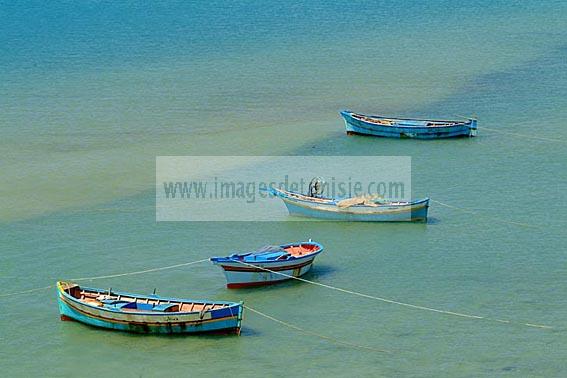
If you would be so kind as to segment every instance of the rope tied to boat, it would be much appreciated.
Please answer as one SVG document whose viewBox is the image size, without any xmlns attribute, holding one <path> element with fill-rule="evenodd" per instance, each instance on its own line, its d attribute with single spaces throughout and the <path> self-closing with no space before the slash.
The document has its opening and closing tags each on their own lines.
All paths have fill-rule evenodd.
<svg viewBox="0 0 567 378">
<path fill-rule="evenodd" d="M 21 295 L 35 292 L 45 290 L 50 289 L 55 287 L 55 285 L 51 285 L 47 286 L 29 289 L 17 292 L 8 293 L 2 294 L 0 294 L 0 297 L 7 297 Z"/>
<path fill-rule="evenodd" d="M 204 262 L 209 260 L 209 258 L 205 258 L 200 260 L 189 262 L 172 265 L 163 267 L 154 268 L 131 272 L 106 275 L 90 277 L 73 278 L 69 281 L 89 281 L 93 280 L 102 279 L 112 278 L 142 274 L 160 271 L 172 269 L 180 267 L 192 265 Z"/>
<path fill-rule="evenodd" d="M 350 347 L 371 351 L 383 353 L 392 353 L 391 351 L 382 349 L 375 348 L 368 346 L 356 344 L 344 341 L 306 329 L 300 327 L 295 325 L 276 318 L 272 316 L 250 307 L 244 304 L 244 308 L 256 314 L 282 325 L 300 332 L 309 335 L 317 337 L 321 339 L 345 346 Z"/>
<path fill-rule="evenodd" d="M 375 296 L 333 286 L 309 280 L 284 273 L 268 269 L 260 266 L 247 263 L 242 261 L 238 261 L 239 263 L 262 270 L 296 280 L 318 286 L 337 291 L 383 302 L 398 305 L 415 309 L 427 311 L 465 318 L 492 321 L 502 323 L 521 325 L 534 328 L 547 329 L 551 329 L 554 327 L 548 325 L 529 323 L 517 322 L 476 315 L 437 309 L 429 307 L 407 303 L 402 302 L 391 299 Z"/>
<path fill-rule="evenodd" d="M 567 141 L 559 139 L 544 137 L 533 136 L 529 135 L 511 132 L 503 131 L 485 127 L 483 126 L 484 127 L 479 127 L 479 129 L 486 130 L 497 133 L 514 136 L 522 138 L 530 139 L 534 140 L 551 142 L 558 143 L 567 144 Z"/>
<path fill-rule="evenodd" d="M 243 306 L 252 312 L 264 317 L 277 323 L 300 332 L 320 338 L 324 340 L 333 342 L 340 345 L 384 353 L 392 353 L 389 351 L 343 341 L 329 336 L 324 335 L 302 328 L 269 315 L 248 306 Z M 205 258 L 199 260 L 167 266 L 136 271 L 131 272 L 97 276 L 76 278 L 70 280 L 75 281 L 88 281 L 100 279 L 120 277 L 143 274 L 153 272 L 160 271 L 198 264 L 209 260 L 209 258 Z M 42 287 L 4 294 L 0 294 L 0 297 L 4 297 L 15 296 L 55 288 L 55 284 Z M 205 313 L 204 311 L 200 311 L 200 318 L 202 319 Z"/>
<path fill-rule="evenodd" d="M 262 270 L 289 278 L 337 291 L 383 302 L 407 307 L 422 310 L 471 319 L 479 319 L 509 324 L 516 324 L 535 328 L 548 329 L 552 329 L 552 326 L 530 323 L 524 323 L 475 315 L 437 309 L 424 306 L 406 303 L 386 298 L 379 297 L 366 294 L 325 284 L 317 282 L 275 271 L 256 265 L 246 263 L 242 261 L 238 261 L 239 263 Z M 210 260 L 207 258 L 199 260 L 156 268 L 147 269 L 131 272 L 80 278 L 72 279 L 74 281 L 88 281 L 100 279 L 111 278 L 142 274 L 198 264 Z M 21 295 L 54 288 L 56 285 L 48 285 L 50 286 L 39 287 L 11 293 L 0 294 L 0 298 Z"/>
<path fill-rule="evenodd" d="M 466 213 L 475 215 L 481 217 L 489 217 L 486 215 L 480 214 L 479 212 L 469 209 L 459 207 L 442 202 L 436 200 L 430 199 L 431 202 L 438 204 L 445 207 Z M 537 229 L 542 229 L 542 227 L 530 224 L 519 222 L 511 221 L 495 217 L 491 215 L 489 219 L 502 223 L 509 224 L 522 227 Z"/>
<path fill-rule="evenodd" d="M 96 276 L 75 278 L 70 279 L 70 281 L 89 281 L 101 279 L 113 278 L 127 276 L 137 275 L 166 270 L 173 269 L 180 267 L 193 265 L 207 261 L 209 261 L 209 258 L 205 258 L 199 260 L 177 264 L 162 267 L 146 269 L 137 271 L 130 272 Z M 42 287 L 30 289 L 12 293 L 0 294 L 0 297 L 7 297 L 25 294 L 48 289 L 55 288 L 55 285 L 51 285 Z"/>
</svg>

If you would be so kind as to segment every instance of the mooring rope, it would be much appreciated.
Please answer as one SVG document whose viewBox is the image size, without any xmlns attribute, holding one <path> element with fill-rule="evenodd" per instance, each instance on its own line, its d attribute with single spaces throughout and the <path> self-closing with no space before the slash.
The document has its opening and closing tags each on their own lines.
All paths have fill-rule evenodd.
<svg viewBox="0 0 567 378">
<path fill-rule="evenodd" d="M 2 294 L 0 294 L 0 297 L 7 297 L 20 295 L 35 292 L 50 289 L 55 287 L 55 285 L 48 285 L 50 286 L 46 286 L 37 288 L 29 289 L 17 292 L 8 293 Z"/>
<path fill-rule="evenodd" d="M 401 302 L 389 299 L 370 295 L 329 285 L 317 282 L 275 271 L 255 265 L 246 263 L 242 261 L 238 261 L 239 263 L 269 272 L 318 286 L 358 296 L 407 307 L 422 310 L 473 319 L 481 319 L 503 323 L 524 325 L 530 327 L 551 329 L 553 327 L 545 325 L 530 323 L 524 323 L 486 317 L 437 309 L 424 306 Z M 207 258 L 173 265 L 130 272 L 88 277 L 84 277 L 72 279 L 70 281 L 87 281 L 143 274 L 147 273 L 172 269 L 184 266 L 188 266 L 204 262 L 210 260 Z M 56 286 L 54 285 L 47 286 L 29 289 L 10 293 L 0 294 L 0 297 L 7 297 L 20 295 L 53 288 Z"/>
<path fill-rule="evenodd" d="M 567 141 L 559 139 L 550 138 L 534 136 L 523 134 L 511 132 L 503 131 L 489 128 L 482 126 L 484 127 L 479 127 L 479 129 L 486 130 L 502 134 L 515 136 L 518 137 L 529 139 L 544 141 L 559 143 L 567 144 Z"/>
<path fill-rule="evenodd" d="M 390 351 L 384 350 L 362 345 L 347 342 L 311 331 L 281 320 L 248 306 L 243 306 L 247 309 L 257 314 L 280 324 L 304 333 L 329 341 L 342 345 L 372 351 L 384 353 L 390 353 Z M 198 264 L 209 260 L 209 258 L 199 260 L 161 267 L 123 273 L 88 277 L 83 277 L 70 279 L 70 281 L 88 281 L 101 279 L 112 278 L 142 274 L 160 271 Z M 49 285 L 47 286 L 41 287 L 10 293 L 0 294 L 0 297 L 5 297 L 21 295 L 54 288 L 56 285 Z"/>
<path fill-rule="evenodd" d="M 344 341 L 325 335 L 314 332 L 276 318 L 246 305 L 244 307 L 254 313 L 261 316 L 292 329 L 310 335 L 345 346 L 383 353 L 391 353 L 391 351 L 371 347 L 352 343 Z"/>
<path fill-rule="evenodd" d="M 205 258 L 200 260 L 184 263 L 177 264 L 168 266 L 148 269 L 139 271 L 106 275 L 90 277 L 73 278 L 69 281 L 87 281 L 101 279 L 120 277 L 127 276 L 136 275 L 166 270 L 177 268 L 179 267 L 192 265 L 204 262 L 209 260 L 209 258 Z"/>
<path fill-rule="evenodd" d="M 172 269 L 185 266 L 188 266 L 204 262 L 209 260 L 209 258 L 183 263 L 161 267 L 142 270 L 130 272 L 88 277 L 83 277 L 70 279 L 70 281 L 89 281 L 101 279 L 129 276 L 142 274 L 166 270 Z M 56 286 L 54 285 L 51 285 L 43 287 L 35 288 L 12 293 L 0 294 L 0 297 L 6 297 L 20 295 L 53 288 Z"/>
<path fill-rule="evenodd" d="M 538 229 L 542 229 L 542 227 L 526 223 L 511 221 L 492 216 L 493 215 L 483 215 L 476 211 L 469 209 L 459 207 L 438 201 L 436 200 L 430 199 L 431 202 L 436 203 L 442 206 L 456 210 L 466 213 L 472 214 L 478 216 L 488 218 L 488 217 L 492 220 L 502 223 L 510 224 L 512 225 L 530 228 Z"/>
<path fill-rule="evenodd" d="M 402 302 L 386 298 L 379 297 L 366 294 L 329 285 L 317 282 L 275 271 L 256 265 L 251 264 L 241 261 L 237 261 L 242 264 L 286 277 L 333 290 L 366 298 L 416 309 L 439 313 L 460 317 L 472 319 L 479 319 L 504 323 L 521 325 L 536 328 L 552 329 L 552 326 L 530 323 L 517 322 L 476 315 L 462 313 L 437 309 L 429 307 Z"/>
</svg>

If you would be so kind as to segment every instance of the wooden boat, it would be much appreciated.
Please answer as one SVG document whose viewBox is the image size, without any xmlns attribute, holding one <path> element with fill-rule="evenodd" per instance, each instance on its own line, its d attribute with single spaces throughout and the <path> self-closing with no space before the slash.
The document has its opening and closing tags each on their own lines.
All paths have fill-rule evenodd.
<svg viewBox="0 0 567 378">
<path fill-rule="evenodd" d="M 213 257 L 210 259 L 213 264 L 220 266 L 223 270 L 226 277 L 228 288 L 238 288 L 267 285 L 291 279 L 281 274 L 296 277 L 302 276 L 310 270 L 316 256 L 323 252 L 324 247 L 320 244 L 309 240 L 310 241 L 287 244 L 276 246 L 268 246 L 253 252 L 241 253 L 236 253 L 226 257 Z"/>
<path fill-rule="evenodd" d="M 388 118 L 381 116 L 359 114 L 346 110 L 339 112 L 345 121 L 346 131 L 348 135 L 355 134 L 376 136 L 380 137 L 403 138 L 430 139 L 436 139 L 458 137 L 472 137 L 477 135 L 477 120 L 473 119 L 463 120 L 439 120 L 417 119 Z"/>
<path fill-rule="evenodd" d="M 241 326 L 243 307 L 242 303 L 230 302 L 192 300 L 171 298 L 165 298 L 155 295 L 139 295 L 121 292 L 83 287 L 70 282 L 57 281 L 58 300 L 61 320 L 74 320 L 93 326 L 131 332 L 163 334 L 215 332 L 224 333 L 239 333 Z"/>
<path fill-rule="evenodd" d="M 288 210 L 290 215 L 325 219 L 328 220 L 351 221 L 388 222 L 419 221 L 423 222 L 427 220 L 427 216 L 429 204 L 429 198 L 422 199 L 409 202 L 397 202 L 370 200 L 364 197 L 345 199 L 336 199 L 330 198 L 309 196 L 298 193 L 270 187 L 269 191 L 274 195 L 282 199 Z"/>
</svg>

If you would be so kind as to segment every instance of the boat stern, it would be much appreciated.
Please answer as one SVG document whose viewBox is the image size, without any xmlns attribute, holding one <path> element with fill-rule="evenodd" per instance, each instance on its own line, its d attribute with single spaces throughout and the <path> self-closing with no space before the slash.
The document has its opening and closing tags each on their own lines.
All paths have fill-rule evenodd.
<svg viewBox="0 0 567 378">
<path fill-rule="evenodd" d="M 194 330 L 198 333 L 203 332 L 209 332 L 221 334 L 233 334 L 240 335 L 242 325 L 244 306 L 243 301 L 238 302 L 226 303 L 230 306 L 210 311 L 210 319 L 199 327 L 201 328 Z"/>
<path fill-rule="evenodd" d="M 352 113 L 351 111 L 347 110 L 341 110 L 339 113 L 345 120 L 350 118 Z"/>
<path fill-rule="evenodd" d="M 427 222 L 428 212 L 430 200 L 429 198 L 425 198 L 413 206 L 412 205 L 411 215 L 411 219 L 409 219 L 413 222 L 422 222 L 426 223 Z"/>
<path fill-rule="evenodd" d="M 343 110 L 339 112 L 339 113 L 344 120 L 345 123 L 345 127 L 347 135 L 351 135 L 356 134 L 356 130 L 355 130 L 350 122 L 352 119 L 352 115 L 351 117 L 352 112 L 348 110 Z"/>
<path fill-rule="evenodd" d="M 68 305 L 64 299 L 66 295 L 65 291 L 68 287 L 68 283 L 64 282 L 57 282 L 57 298 L 60 317 L 60 321 L 77 321 L 77 315 L 73 309 Z"/>
<path fill-rule="evenodd" d="M 221 261 L 225 261 L 227 259 L 224 257 L 210 257 L 209 260 L 213 265 L 220 265 L 220 263 Z"/>
<path fill-rule="evenodd" d="M 477 136 L 477 131 L 478 133 L 477 126 L 477 120 L 475 119 L 469 119 L 469 135 L 470 137 L 474 137 Z"/>
<path fill-rule="evenodd" d="M 240 302 L 239 303 L 239 311 L 237 319 L 237 326 L 235 330 L 236 335 L 240 335 L 241 331 L 244 308 L 244 305 L 242 301 Z"/>
<path fill-rule="evenodd" d="M 227 282 L 228 283 L 230 279 L 230 272 L 227 271 L 227 264 L 229 264 L 232 262 L 230 258 L 226 257 L 212 257 L 208 260 L 210 260 L 212 264 L 217 266 L 222 269 L 224 275 Z"/>
<path fill-rule="evenodd" d="M 72 290 L 80 290 L 78 285 L 70 282 L 62 281 L 57 281 L 56 285 L 58 305 L 60 314 L 60 319 L 63 321 L 70 321 L 74 320 L 74 313 L 64 301 L 64 297 L 69 295 L 66 291 L 72 292 Z"/>
</svg>

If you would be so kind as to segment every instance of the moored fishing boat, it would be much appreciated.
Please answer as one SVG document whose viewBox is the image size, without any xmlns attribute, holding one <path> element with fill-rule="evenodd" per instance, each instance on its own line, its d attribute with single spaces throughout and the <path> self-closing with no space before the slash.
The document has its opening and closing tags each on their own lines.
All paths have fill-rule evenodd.
<svg viewBox="0 0 567 378">
<path fill-rule="evenodd" d="M 473 119 L 461 120 L 443 120 L 413 119 L 393 118 L 374 115 L 369 115 L 359 114 L 346 110 L 339 113 L 345 121 L 346 131 L 348 135 L 352 134 L 369 135 L 381 137 L 402 138 L 431 139 L 435 139 L 459 137 L 472 137 L 477 135 L 477 120 Z"/>
<path fill-rule="evenodd" d="M 409 202 L 399 201 L 385 201 L 369 197 L 358 197 L 343 199 L 339 199 L 310 196 L 298 193 L 270 187 L 269 191 L 274 195 L 282 199 L 288 210 L 290 215 L 317 218 L 328 220 L 382 222 L 426 221 L 428 212 L 429 202 L 429 198 L 422 199 Z"/>
<path fill-rule="evenodd" d="M 244 253 L 235 253 L 225 257 L 213 257 L 210 259 L 212 263 L 219 266 L 223 269 L 227 282 L 227 288 L 237 288 L 266 285 L 275 283 L 303 275 L 311 269 L 314 260 L 324 249 L 322 245 L 316 242 L 310 241 L 293 243 L 276 246 L 266 246 L 256 251 Z"/>
<path fill-rule="evenodd" d="M 243 309 L 242 303 L 233 302 L 192 300 L 160 297 L 156 295 L 140 295 L 101 289 L 88 288 L 69 282 L 57 281 L 58 300 L 61 320 L 73 320 L 98 327 L 141 333 L 172 334 L 177 333 L 198 333 L 207 332 L 240 333 Z"/>
</svg>

